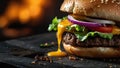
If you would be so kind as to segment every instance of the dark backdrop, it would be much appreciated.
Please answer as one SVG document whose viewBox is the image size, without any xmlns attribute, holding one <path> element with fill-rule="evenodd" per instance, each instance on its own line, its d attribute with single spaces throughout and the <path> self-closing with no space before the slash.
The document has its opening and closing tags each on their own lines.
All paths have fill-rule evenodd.
<svg viewBox="0 0 120 68">
<path fill-rule="evenodd" d="M 5 35 L 4 34 L 3 32 L 4 28 L 0 28 L 0 41 L 8 40 L 18 38 L 30 36 L 44 33 L 48 33 L 47 29 L 49 24 L 51 23 L 52 19 L 56 16 L 60 18 L 61 18 L 61 17 L 66 15 L 66 13 L 64 13 L 59 10 L 61 5 L 63 1 L 64 0 L 51 0 L 52 2 L 52 7 L 47 7 L 49 8 L 46 7 L 44 11 L 45 14 L 44 15 L 42 19 L 43 20 L 39 20 L 39 19 L 36 21 L 34 22 L 37 22 L 42 23 L 38 25 L 33 27 L 34 26 L 30 26 L 27 24 L 28 25 L 24 24 L 26 25 L 20 24 L 19 25 L 20 21 L 18 20 L 12 21 L 12 25 L 11 23 L 7 28 L 10 29 L 8 28 L 16 29 L 20 30 L 19 29 L 27 27 L 31 29 L 32 30 L 31 34 L 29 31 L 29 34 L 24 35 L 24 32 L 22 36 L 18 36 L 20 35 L 14 37 L 10 37 Z M 15 1 L 19 3 L 21 3 L 21 0 L 0 0 L 0 15 L 3 15 L 6 9 L 9 5 L 9 4 L 11 1 Z M 30 20 L 29 22 L 31 22 Z"/>
</svg>

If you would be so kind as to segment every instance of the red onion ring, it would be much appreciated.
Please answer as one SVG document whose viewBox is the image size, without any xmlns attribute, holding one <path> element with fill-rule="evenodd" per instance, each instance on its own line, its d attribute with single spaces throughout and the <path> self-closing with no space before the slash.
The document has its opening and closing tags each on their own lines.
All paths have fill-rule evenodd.
<svg viewBox="0 0 120 68">
<path fill-rule="evenodd" d="M 115 22 L 110 20 L 106 20 L 102 19 L 104 20 L 100 19 L 96 19 L 88 18 L 86 17 L 85 19 L 89 21 L 90 21 L 102 24 L 108 24 L 115 25 Z"/>
<path fill-rule="evenodd" d="M 95 22 L 89 22 L 81 21 L 77 20 L 70 15 L 68 15 L 68 20 L 73 23 L 76 24 L 81 25 L 79 26 L 84 26 L 89 28 L 90 27 L 99 27 L 103 25 Z"/>
</svg>

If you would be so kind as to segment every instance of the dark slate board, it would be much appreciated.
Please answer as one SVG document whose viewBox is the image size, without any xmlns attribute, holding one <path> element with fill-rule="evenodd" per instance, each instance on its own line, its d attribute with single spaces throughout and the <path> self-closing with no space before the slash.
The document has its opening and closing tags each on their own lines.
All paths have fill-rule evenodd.
<svg viewBox="0 0 120 68">
<path fill-rule="evenodd" d="M 76 57 L 82 60 L 69 60 L 68 57 L 63 57 L 59 60 L 58 61 L 58 57 L 53 57 L 53 63 L 52 63 L 45 61 L 38 61 L 42 64 L 32 64 L 30 63 L 34 60 L 34 56 L 38 54 L 42 56 L 47 55 L 45 54 L 49 51 L 56 50 L 57 48 L 57 46 L 55 46 L 47 48 L 40 48 L 40 46 L 39 45 L 43 43 L 49 43 L 54 41 L 55 43 L 56 41 L 56 34 L 54 33 L 48 33 L 44 34 L 28 37 L 17 39 L 5 41 L 0 43 L 0 65 L 4 66 L 2 67 L 8 66 L 12 68 L 17 68 L 15 67 L 22 68 L 42 68 L 40 67 L 45 68 L 69 68 L 67 67 L 71 68 L 75 67 L 86 68 L 120 68 L 120 60 L 119 58 L 107 59 L 94 59 L 86 58 Z"/>
</svg>

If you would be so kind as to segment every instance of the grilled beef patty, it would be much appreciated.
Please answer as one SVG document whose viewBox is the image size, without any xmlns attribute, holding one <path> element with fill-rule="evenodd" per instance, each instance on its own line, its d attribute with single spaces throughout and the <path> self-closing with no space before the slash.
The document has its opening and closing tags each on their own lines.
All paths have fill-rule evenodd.
<svg viewBox="0 0 120 68">
<path fill-rule="evenodd" d="M 63 35 L 63 40 L 62 41 L 67 44 L 78 46 L 83 47 L 120 47 L 120 35 L 117 35 L 113 36 L 113 38 L 111 40 L 102 38 L 97 36 L 95 37 L 91 37 L 86 40 L 82 42 L 78 39 L 76 37 L 73 33 L 70 33 L 68 32 Z"/>
</svg>

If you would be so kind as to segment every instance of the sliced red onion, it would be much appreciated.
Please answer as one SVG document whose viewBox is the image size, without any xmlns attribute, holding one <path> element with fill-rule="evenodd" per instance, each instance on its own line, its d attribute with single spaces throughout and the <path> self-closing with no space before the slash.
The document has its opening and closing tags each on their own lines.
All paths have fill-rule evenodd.
<svg viewBox="0 0 120 68">
<path fill-rule="evenodd" d="M 114 25 L 116 23 L 114 21 L 108 20 L 95 19 L 89 18 L 85 18 L 85 20 L 91 21 L 102 24 L 110 24 Z"/>
<path fill-rule="evenodd" d="M 75 24 L 76 24 L 87 27 L 98 27 L 103 25 L 95 22 L 89 22 L 81 21 L 77 20 L 70 15 L 68 15 L 68 20 Z"/>
</svg>

